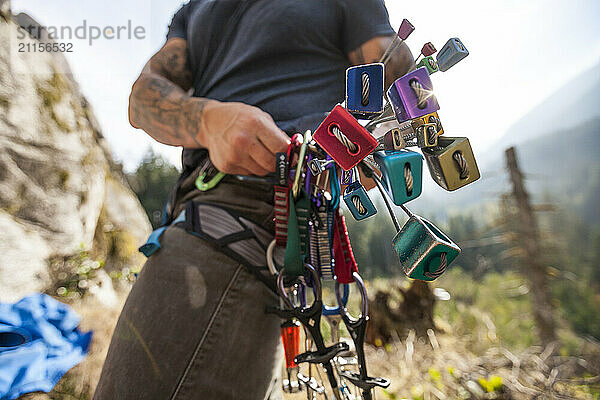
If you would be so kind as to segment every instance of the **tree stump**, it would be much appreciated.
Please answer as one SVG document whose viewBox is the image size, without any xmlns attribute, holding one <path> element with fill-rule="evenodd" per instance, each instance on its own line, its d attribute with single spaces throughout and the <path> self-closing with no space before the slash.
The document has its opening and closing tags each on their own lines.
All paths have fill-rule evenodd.
<svg viewBox="0 0 600 400">
<path fill-rule="evenodd" d="M 433 317 L 435 297 L 428 283 L 422 281 L 414 280 L 408 289 L 403 289 L 397 284 L 392 284 L 388 290 L 375 292 L 374 296 L 369 299 L 369 309 L 370 319 L 366 339 L 368 343 L 378 346 L 384 345 L 395 338 L 405 336 L 409 330 L 414 330 L 418 336 L 426 336 L 428 328 L 435 330 Z M 395 295 L 402 300 L 397 308 L 390 307 L 390 299 Z"/>
</svg>

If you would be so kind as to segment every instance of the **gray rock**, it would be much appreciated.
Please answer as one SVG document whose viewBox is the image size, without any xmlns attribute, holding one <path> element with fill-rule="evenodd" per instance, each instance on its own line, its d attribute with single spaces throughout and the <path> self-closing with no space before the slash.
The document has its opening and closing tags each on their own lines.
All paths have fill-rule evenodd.
<svg viewBox="0 0 600 400">
<path fill-rule="evenodd" d="M 0 15 L 5 16 L 9 16 L 10 14 L 11 7 L 10 0 L 0 0 Z"/>
<path fill-rule="evenodd" d="M 111 229 L 127 235 L 137 245 L 141 245 L 151 228 L 145 213 L 135 195 L 128 186 L 119 167 L 112 159 L 90 105 L 82 95 L 63 55 L 59 53 L 17 53 L 15 42 L 36 43 L 36 38 L 18 33 L 21 28 L 13 20 L 30 23 L 37 23 L 25 14 L 19 14 L 18 18 L 0 19 L 0 301 L 13 301 L 31 292 L 44 290 L 48 284 L 48 259 L 55 257 L 69 257 L 83 250 L 92 251 L 97 241 L 99 219 L 102 215 L 102 235 Z M 130 257 L 127 262 L 139 262 L 139 258 Z M 6 6 L 7 1 L 0 1 L 0 11 Z"/>
</svg>

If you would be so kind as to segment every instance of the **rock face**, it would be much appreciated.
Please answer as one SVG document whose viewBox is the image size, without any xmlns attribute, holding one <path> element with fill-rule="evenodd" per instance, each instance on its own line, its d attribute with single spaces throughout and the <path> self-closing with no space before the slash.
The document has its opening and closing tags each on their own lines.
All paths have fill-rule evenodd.
<svg viewBox="0 0 600 400">
<path fill-rule="evenodd" d="M 46 290 L 51 285 L 50 260 L 69 257 L 84 252 L 93 254 L 108 271 L 114 263 L 119 268 L 139 266 L 141 260 L 135 253 L 135 247 L 143 243 L 151 228 L 145 213 L 134 194 L 126 183 L 120 167 L 114 163 L 89 104 L 82 95 L 61 53 L 16 53 L 15 37 L 27 36 L 21 42 L 38 43 L 37 39 L 21 33 L 18 21 L 26 20 L 29 25 L 32 20 L 24 14 L 14 17 L 10 15 L 8 1 L 2 0 L 0 10 L 0 302 L 14 301 L 31 292 Z M 115 238 L 126 238 L 126 251 L 120 242 L 115 244 Z M 119 249 L 121 258 L 116 260 L 114 246 Z"/>
</svg>

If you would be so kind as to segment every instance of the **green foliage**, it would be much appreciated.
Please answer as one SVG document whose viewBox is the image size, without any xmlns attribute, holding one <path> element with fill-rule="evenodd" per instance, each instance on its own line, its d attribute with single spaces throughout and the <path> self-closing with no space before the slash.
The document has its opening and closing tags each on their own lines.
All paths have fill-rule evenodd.
<svg viewBox="0 0 600 400">
<path fill-rule="evenodd" d="M 571 281 L 567 280 L 553 286 L 553 293 L 558 302 L 560 312 L 567 321 L 569 321 L 573 329 L 580 334 L 587 334 L 593 336 L 597 339 L 600 339 L 600 316 L 596 310 L 600 310 L 600 296 L 584 281 Z"/>
<path fill-rule="evenodd" d="M 446 289 L 452 296 L 451 300 L 438 302 L 435 311 L 435 316 L 450 324 L 455 335 L 469 337 L 474 346 L 479 346 L 483 348 L 492 343 L 498 341 L 509 347 L 522 349 L 537 343 L 526 281 L 522 276 L 514 272 L 508 272 L 500 273 L 494 272 L 486 274 L 482 280 L 477 281 L 459 267 L 455 267 L 438 280 L 437 285 Z M 481 330 L 482 325 L 485 329 Z"/>
<path fill-rule="evenodd" d="M 98 284 L 100 271 L 106 271 L 108 264 L 105 260 L 99 258 L 90 252 L 85 250 L 82 243 L 80 250 L 76 254 L 69 256 L 56 256 L 49 260 L 49 270 L 51 281 L 44 293 L 60 297 L 66 300 L 76 300 L 84 297 L 89 292 L 90 288 Z M 135 272 L 129 266 L 120 266 L 114 269 L 115 265 L 110 265 L 109 276 L 115 281 L 121 280 L 128 282 L 133 282 L 135 278 Z"/>
<path fill-rule="evenodd" d="M 58 174 L 58 184 L 61 190 L 65 190 L 67 188 L 67 184 L 70 176 L 69 172 L 66 170 L 60 170 Z"/>
<path fill-rule="evenodd" d="M 128 179 L 132 187 L 136 193 L 150 220 L 154 228 L 160 225 L 163 208 L 173 187 L 179 176 L 179 172 L 176 167 L 171 164 L 161 156 L 149 149 L 142 161 L 134 173 L 128 175 Z"/>
<path fill-rule="evenodd" d="M 540 225 L 547 231 L 552 233 L 546 244 L 544 263 L 550 267 L 552 292 L 555 307 L 564 319 L 568 321 L 573 329 L 580 335 L 590 335 L 600 340 L 600 315 L 597 311 L 600 307 L 600 270 L 598 266 L 600 262 L 600 228 L 592 226 L 575 215 L 567 211 L 560 211 L 541 218 Z"/>
<path fill-rule="evenodd" d="M 90 257 L 89 253 L 82 248 L 77 254 L 67 257 L 56 257 L 50 260 L 50 266 L 49 271 L 52 283 L 46 291 L 47 294 L 73 300 L 84 296 L 87 292 L 92 282 L 95 278 L 98 270 L 104 266 L 104 262 Z"/>
<path fill-rule="evenodd" d="M 423 387 L 419 385 L 420 386 L 415 386 L 411 387 L 411 395 L 413 400 L 424 400 L 424 392 Z"/>
<path fill-rule="evenodd" d="M 517 230 L 516 219 L 504 208 L 502 214 L 481 216 L 467 213 L 451 215 L 444 224 L 435 223 L 462 248 L 462 253 L 454 262 L 447 273 L 438 280 L 438 284 L 447 289 L 458 302 L 439 302 L 437 311 L 444 314 L 443 319 L 457 326 L 458 333 L 469 335 L 478 322 L 476 315 L 468 311 L 471 306 L 490 316 L 496 325 L 498 335 L 506 345 L 521 348 L 537 343 L 535 328 L 530 309 L 528 280 L 518 273 L 525 273 L 526 269 L 520 256 L 522 250 L 515 234 Z M 576 333 L 600 338 L 600 315 L 596 310 L 600 309 L 600 253 L 600 227 L 594 225 L 593 221 L 583 220 L 571 211 L 559 209 L 553 212 L 537 213 L 542 248 L 543 264 L 548 266 L 549 276 L 557 322 L 564 318 Z M 383 204 L 379 201 L 376 205 L 380 213 L 364 222 L 357 222 L 350 216 L 346 218 L 353 248 L 362 274 L 368 278 L 401 276 L 397 258 L 391 246 L 392 239 L 396 233 Z M 543 201 L 552 204 L 552 196 Z"/>
<path fill-rule="evenodd" d="M 437 383 L 441 381 L 441 375 L 440 371 L 434 368 L 429 368 L 428 373 L 430 377 L 431 380 L 435 383 Z"/>
<path fill-rule="evenodd" d="M 382 391 L 385 396 L 385 398 L 390 400 L 394 400 L 398 399 L 397 395 L 385 389 L 382 390 Z"/>
</svg>

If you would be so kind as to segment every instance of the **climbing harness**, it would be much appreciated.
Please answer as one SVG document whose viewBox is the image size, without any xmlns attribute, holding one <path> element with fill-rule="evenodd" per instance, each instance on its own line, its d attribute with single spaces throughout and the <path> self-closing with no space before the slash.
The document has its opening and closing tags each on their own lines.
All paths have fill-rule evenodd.
<svg viewBox="0 0 600 400">
<path fill-rule="evenodd" d="M 273 239 L 273 235 L 255 223 L 225 208 L 214 205 L 193 201 L 186 203 L 186 207 L 170 225 L 161 227 L 152 232 L 146 244 L 141 247 L 139 251 L 149 257 L 161 248 L 159 240 L 161 236 L 169 226 L 175 226 L 184 229 L 189 233 L 202 239 L 214 246 L 221 252 L 245 266 L 247 270 L 255 276 L 276 294 L 274 277 L 269 272 L 265 256 L 269 244 Z"/>
</svg>

